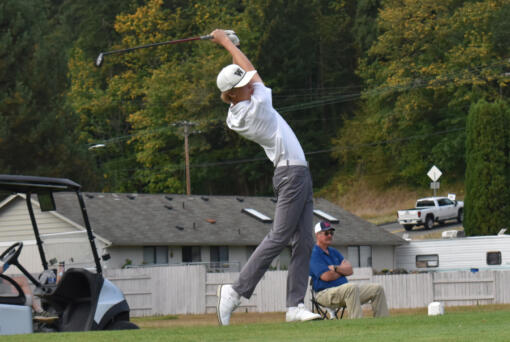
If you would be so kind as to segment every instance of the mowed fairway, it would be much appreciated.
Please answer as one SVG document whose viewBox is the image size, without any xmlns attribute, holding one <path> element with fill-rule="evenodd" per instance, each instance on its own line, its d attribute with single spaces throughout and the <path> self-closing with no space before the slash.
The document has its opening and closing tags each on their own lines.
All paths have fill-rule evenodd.
<svg viewBox="0 0 510 342">
<path fill-rule="evenodd" d="M 198 320 L 196 325 L 190 324 L 188 319 L 182 319 L 189 322 L 182 325 L 177 324 L 181 317 L 169 317 L 167 326 L 164 318 L 144 319 L 137 322 L 144 328 L 133 331 L 114 331 L 75 333 L 41 333 L 29 335 L 7 336 L 0 338 L 3 341 L 53 341 L 119 341 L 123 342 L 136 341 L 291 341 L 357 341 L 492 341 L 510 341 L 510 311 L 508 307 L 487 306 L 489 307 L 472 307 L 461 310 L 455 309 L 442 316 L 429 317 L 424 310 L 413 314 L 396 314 L 391 317 L 380 319 L 367 318 L 358 320 L 317 321 L 304 323 L 286 323 L 280 318 L 278 322 L 266 323 L 242 323 L 244 314 L 236 314 L 237 323 L 227 327 L 219 327 L 211 324 L 210 319 Z M 283 314 L 269 314 L 269 317 L 283 317 Z M 259 314 L 254 317 L 264 317 Z"/>
</svg>

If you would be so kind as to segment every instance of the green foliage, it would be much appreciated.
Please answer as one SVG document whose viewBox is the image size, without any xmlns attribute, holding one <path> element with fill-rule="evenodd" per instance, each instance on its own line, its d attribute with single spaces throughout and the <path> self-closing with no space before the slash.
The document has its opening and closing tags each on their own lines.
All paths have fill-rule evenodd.
<svg viewBox="0 0 510 342">
<path fill-rule="evenodd" d="M 239 34 L 243 51 L 250 57 L 266 84 L 272 88 L 274 105 L 294 130 L 307 154 L 316 187 L 320 188 L 339 175 L 352 178 L 367 177 L 375 186 L 402 183 L 413 186 L 427 186 L 429 181 L 425 174 L 433 163 L 445 173 L 441 181 L 456 182 L 465 176 L 465 125 L 468 108 L 480 99 L 495 100 L 509 95 L 510 70 L 508 41 L 510 6 L 508 0 L 461 1 L 457 0 L 388 0 L 332 1 L 264 0 L 260 1 L 206 0 L 201 2 L 152 0 L 104 1 L 5 0 L 0 5 L 0 168 L 3 173 L 22 173 L 69 177 L 83 184 L 87 190 L 167 192 L 185 192 L 183 127 L 176 124 L 192 120 L 190 143 L 192 193 L 224 194 L 270 194 L 273 169 L 259 146 L 241 138 L 225 126 L 227 106 L 220 101 L 214 80 L 219 69 L 230 62 L 229 54 L 211 42 L 197 42 L 140 50 L 126 54 L 106 56 L 102 68 L 93 67 L 98 52 L 206 34 L 218 27 L 233 29 Z M 96 144 L 104 144 L 105 148 L 87 149 Z"/>
<path fill-rule="evenodd" d="M 0 168 L 3 173 L 18 173 L 68 177 L 85 179 L 90 174 L 83 148 L 75 145 L 76 121 L 74 115 L 68 115 L 62 96 L 67 84 L 65 75 L 66 57 L 62 44 L 53 34 L 50 19 L 53 7 L 50 1 L 21 1 L 7 0 L 0 3 L 0 53 L 1 57 L 0 70 Z"/>
<path fill-rule="evenodd" d="M 94 70 L 84 49 L 75 49 L 70 62 L 71 88 L 67 99 L 81 119 L 80 129 L 83 141 L 90 144 L 105 142 L 108 148 L 98 153 L 101 168 L 108 180 L 117 174 L 125 188 L 153 192 L 184 192 L 184 178 L 183 128 L 177 125 L 185 120 L 193 122 L 190 144 L 192 191 L 221 194 L 271 193 L 272 168 L 261 148 L 225 128 L 224 122 L 227 108 L 220 100 L 215 84 L 216 75 L 222 66 L 231 63 L 229 54 L 214 44 L 204 42 L 141 50 L 120 56 L 108 55 L 101 70 Z M 264 80 L 273 89 L 275 106 L 281 110 L 303 143 L 306 152 L 329 147 L 329 139 L 336 133 L 335 121 L 340 111 L 350 111 L 350 105 L 334 105 L 311 110 L 306 107 L 307 102 L 327 97 L 335 101 L 335 94 L 327 95 L 328 88 L 349 85 L 357 81 L 353 67 L 356 56 L 349 30 L 355 8 L 350 2 L 313 2 L 305 4 L 299 1 L 255 2 L 240 4 L 236 1 L 221 2 L 212 0 L 196 4 L 153 0 L 118 15 L 114 27 L 121 41 L 108 49 L 114 49 L 204 34 L 216 27 L 227 27 L 235 30 L 241 37 L 243 51 L 252 58 Z M 115 169 L 116 162 L 106 160 L 122 158 L 132 157 L 132 167 L 122 173 Z M 313 157 L 312 165 L 330 164 L 330 157 L 324 153 Z M 317 166 L 316 178 L 323 179 L 334 170 Z M 303 91 L 287 91 L 294 88 L 304 88 Z M 231 165 L 230 160 L 242 160 Z M 107 137 L 122 137 L 113 140 Z"/>
<path fill-rule="evenodd" d="M 377 38 L 378 30 L 376 21 L 381 0 L 358 0 L 357 5 L 356 14 L 354 23 L 353 32 L 354 38 L 356 42 L 356 46 L 359 50 L 359 55 L 362 56 L 366 53 Z"/>
<path fill-rule="evenodd" d="M 507 102 L 501 100 L 491 103 L 482 100 L 472 106 L 468 117 L 466 132 L 466 188 L 464 229 L 468 235 L 484 235 L 497 234 L 500 229 L 508 226 L 510 219 L 510 192 L 506 190 L 510 189 L 510 107 Z"/>
<path fill-rule="evenodd" d="M 335 142 L 337 155 L 348 170 L 361 170 L 370 175 L 378 175 L 379 182 L 401 182 L 411 185 L 424 186 L 429 182 L 425 172 L 435 163 L 450 181 L 462 178 L 464 171 L 464 130 L 466 114 L 469 104 L 481 98 L 494 99 L 506 92 L 509 78 L 502 76 L 507 67 L 508 45 L 504 48 L 501 39 L 501 33 L 508 20 L 500 15 L 501 11 L 508 11 L 509 1 L 444 1 L 386 0 L 378 18 L 378 29 L 380 33 L 376 42 L 371 45 L 367 57 L 362 59 L 359 72 L 367 87 L 364 93 L 364 103 L 356 117 L 346 122 Z"/>
</svg>

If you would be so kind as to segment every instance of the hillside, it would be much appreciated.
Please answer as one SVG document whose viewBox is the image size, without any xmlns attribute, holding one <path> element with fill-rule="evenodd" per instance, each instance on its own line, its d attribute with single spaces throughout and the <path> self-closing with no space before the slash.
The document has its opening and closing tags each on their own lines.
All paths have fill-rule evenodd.
<svg viewBox="0 0 510 342">
<path fill-rule="evenodd" d="M 396 216 L 397 210 L 401 209 L 410 208 L 414 206 L 416 199 L 433 195 L 432 190 L 424 188 L 413 188 L 400 185 L 398 186 L 386 188 L 379 188 L 370 184 L 367 180 L 361 179 L 347 183 L 336 180 L 316 193 L 316 195 L 327 199 L 358 216 L 376 224 L 396 221 Z M 460 182 L 455 184 L 445 184 L 437 193 L 438 196 L 446 196 L 450 193 L 455 193 L 460 201 L 464 199 L 464 184 Z"/>
</svg>

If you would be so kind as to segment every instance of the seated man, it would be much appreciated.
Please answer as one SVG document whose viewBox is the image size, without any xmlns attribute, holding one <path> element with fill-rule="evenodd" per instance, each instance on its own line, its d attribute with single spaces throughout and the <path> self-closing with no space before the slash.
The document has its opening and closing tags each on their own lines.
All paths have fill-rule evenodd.
<svg viewBox="0 0 510 342">
<path fill-rule="evenodd" d="M 384 289 L 381 285 L 375 284 L 360 284 L 360 285 L 348 283 L 346 276 L 352 275 L 353 272 L 351 263 L 345 259 L 339 251 L 331 247 L 333 236 L 335 230 L 329 222 L 324 221 L 316 224 L 315 229 L 315 233 L 317 242 L 312 252 L 310 264 L 310 273 L 313 283 L 313 289 L 316 293 L 316 299 L 318 303 L 326 307 L 335 308 L 346 306 L 350 318 L 362 318 L 362 312 L 361 305 L 371 301 L 372 308 L 375 317 L 383 317 L 389 315 Z"/>
</svg>

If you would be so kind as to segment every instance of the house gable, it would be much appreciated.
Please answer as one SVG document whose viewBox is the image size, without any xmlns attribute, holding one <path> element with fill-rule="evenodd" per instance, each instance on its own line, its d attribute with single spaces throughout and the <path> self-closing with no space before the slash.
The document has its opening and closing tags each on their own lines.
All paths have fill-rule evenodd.
<svg viewBox="0 0 510 342">
<path fill-rule="evenodd" d="M 25 198 L 20 195 L 13 195 L 5 200 L 0 208 L 0 242 L 9 242 L 35 240 L 34 232 L 28 211 Z M 38 206 L 32 202 L 34 207 L 34 213 L 40 234 L 50 234 L 66 232 L 77 229 L 66 222 L 56 217 L 49 212 L 41 212 Z"/>
<path fill-rule="evenodd" d="M 20 241 L 31 241 L 35 240 L 33 228 L 27 207 L 25 194 L 15 194 L 10 196 L 0 203 L 0 242 L 10 243 Z M 40 235 L 75 232 L 84 232 L 85 228 L 55 211 L 41 212 L 38 201 L 31 201 L 38 229 Z M 110 245 L 109 241 L 97 235 L 96 238 L 102 241 L 106 245 Z"/>
</svg>

